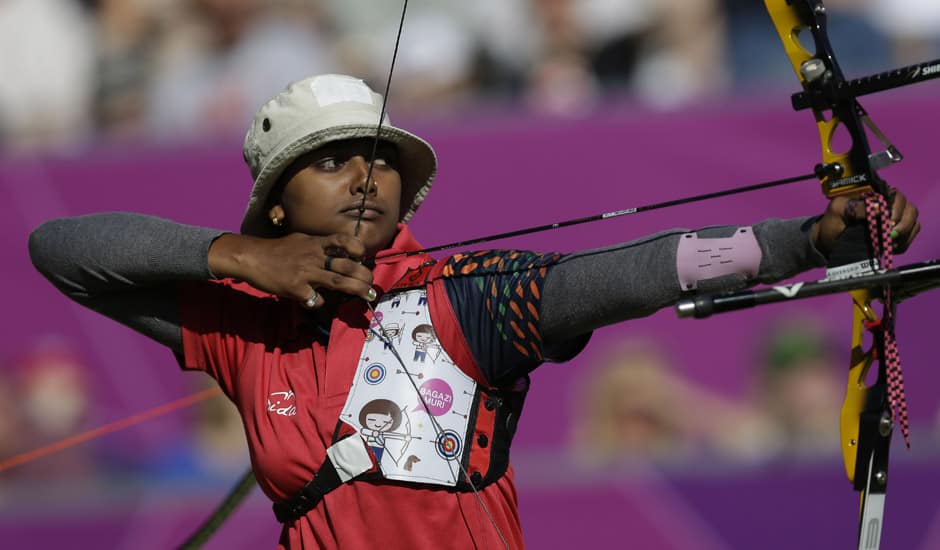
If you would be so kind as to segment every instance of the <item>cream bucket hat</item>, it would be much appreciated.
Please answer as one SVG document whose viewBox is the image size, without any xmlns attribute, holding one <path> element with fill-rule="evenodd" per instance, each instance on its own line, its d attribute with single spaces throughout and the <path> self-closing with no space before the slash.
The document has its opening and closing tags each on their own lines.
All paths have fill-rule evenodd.
<svg viewBox="0 0 940 550">
<path fill-rule="evenodd" d="M 257 113 L 245 139 L 243 153 L 254 181 L 247 208 L 241 224 L 242 234 L 266 237 L 278 235 L 267 217 L 266 207 L 269 195 L 284 170 L 297 158 L 330 142 L 354 138 L 375 137 L 382 106 L 382 96 L 371 90 L 362 80 L 347 76 L 330 74 L 311 77 L 295 82 L 265 104 Z M 400 222 L 407 222 L 429 192 L 436 172 L 436 155 L 429 144 L 414 134 L 392 126 L 386 113 L 380 129 L 380 139 L 395 144 L 398 150 L 402 189 Z"/>
</svg>

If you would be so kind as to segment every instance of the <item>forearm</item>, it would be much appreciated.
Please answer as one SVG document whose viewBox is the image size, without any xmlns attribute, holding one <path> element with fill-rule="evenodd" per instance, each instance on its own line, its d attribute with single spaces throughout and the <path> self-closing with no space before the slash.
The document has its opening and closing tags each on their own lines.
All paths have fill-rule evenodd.
<svg viewBox="0 0 940 550">
<path fill-rule="evenodd" d="M 684 230 L 671 230 L 629 243 L 565 256 L 548 274 L 541 308 L 543 337 L 548 341 L 558 338 L 566 338 L 631 318 L 646 316 L 674 303 L 686 293 L 680 280 L 677 256 L 681 236 L 688 233 Z M 758 258 L 753 258 L 755 275 L 739 272 L 696 281 L 696 291 L 703 292 L 738 289 L 758 282 L 771 283 L 824 264 L 824 259 L 812 244 L 813 218 L 800 218 L 788 220 L 767 220 L 753 226 L 753 233 L 760 250 Z M 716 239 L 730 237 L 738 227 L 714 227 L 695 232 L 700 239 Z"/>
</svg>

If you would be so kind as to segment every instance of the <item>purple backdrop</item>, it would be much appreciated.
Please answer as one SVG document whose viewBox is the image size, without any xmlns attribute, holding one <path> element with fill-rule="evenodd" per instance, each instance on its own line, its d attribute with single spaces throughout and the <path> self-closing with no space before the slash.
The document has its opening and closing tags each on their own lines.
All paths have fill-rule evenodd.
<svg viewBox="0 0 940 550">
<path fill-rule="evenodd" d="M 520 500 L 527 540 L 532 548 L 602 545 L 651 549 L 845 547 L 854 543 L 856 502 L 837 459 L 811 464 L 778 463 L 730 469 L 704 459 L 693 469 L 622 471 L 604 479 L 579 470 L 564 458 L 569 441 L 573 392 L 582 369 L 624 338 L 650 338 L 664 345 L 684 375 L 728 397 L 744 396 L 752 382 L 753 344 L 773 320 L 794 311 L 813 311 L 847 344 L 849 303 L 843 295 L 721 316 L 707 321 L 678 320 L 671 311 L 598 331 L 586 351 L 570 364 L 546 366 L 537 372 L 515 447 Z M 411 226 L 424 244 L 431 245 L 808 172 L 819 159 L 819 146 L 810 114 L 789 112 L 783 98 L 769 104 L 745 99 L 678 112 L 652 113 L 621 107 L 585 120 L 544 120 L 497 114 L 415 128 L 439 151 L 440 169 L 436 187 Z M 192 392 L 194 377 L 180 374 L 171 355 L 159 346 L 66 301 L 30 267 L 26 247 L 28 232 L 47 218 L 111 210 L 138 211 L 202 225 L 236 229 L 251 185 L 237 139 L 227 143 L 105 148 L 51 158 L 7 158 L 0 161 L 0 183 L 4 192 L 0 260 L 8 291 L 0 353 L 7 363 L 49 335 L 67 342 L 89 366 L 96 414 L 89 427 L 117 420 Z M 66 490 L 12 482 L 0 504 L 0 540 L 29 541 L 33 547 L 54 547 L 76 540 L 100 541 L 99 547 L 164 548 L 180 540 L 224 489 L 217 483 L 202 488 L 194 479 L 164 488 L 111 481 Z M 666 228 L 755 222 L 764 218 L 814 214 L 825 207 L 816 183 L 807 183 L 515 239 L 495 246 L 567 251 L 616 243 Z M 940 236 L 933 224 L 940 207 L 932 162 L 940 119 L 934 95 L 904 91 L 867 100 L 868 110 L 908 158 L 883 174 L 920 206 L 924 229 L 916 246 L 900 261 L 906 263 L 939 256 Z M 926 455 L 937 456 L 927 429 L 915 432 L 914 451 L 895 450 L 884 547 L 940 548 L 940 471 Z M 937 414 L 940 377 L 933 358 L 929 331 L 940 292 L 902 304 L 898 326 L 912 419 L 919 427 L 929 424 Z M 182 411 L 108 437 L 112 444 L 142 456 L 164 454 L 179 438 L 188 416 Z M 257 494 L 210 546 L 218 548 L 252 548 L 272 542 L 276 532 L 263 498 Z"/>
</svg>

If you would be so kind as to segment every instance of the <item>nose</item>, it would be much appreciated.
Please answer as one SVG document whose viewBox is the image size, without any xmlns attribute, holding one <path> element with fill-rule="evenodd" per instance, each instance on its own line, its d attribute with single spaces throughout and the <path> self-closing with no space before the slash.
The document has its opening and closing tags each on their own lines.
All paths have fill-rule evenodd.
<svg viewBox="0 0 940 550">
<path fill-rule="evenodd" d="M 374 176 L 369 179 L 369 163 L 367 159 L 361 155 L 357 155 L 348 161 L 354 167 L 350 188 L 351 194 L 376 194 L 378 186 Z"/>
</svg>

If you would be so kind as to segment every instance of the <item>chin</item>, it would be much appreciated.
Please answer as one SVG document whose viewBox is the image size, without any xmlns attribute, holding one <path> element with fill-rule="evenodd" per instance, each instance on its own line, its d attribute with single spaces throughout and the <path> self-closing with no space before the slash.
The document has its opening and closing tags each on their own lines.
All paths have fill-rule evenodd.
<svg viewBox="0 0 940 550">
<path fill-rule="evenodd" d="M 368 230 L 360 233 L 360 238 L 370 252 L 370 256 L 389 247 L 394 240 L 397 234 L 397 225 L 389 229 L 385 228 L 380 229 L 375 227 L 367 227 Z"/>
</svg>

